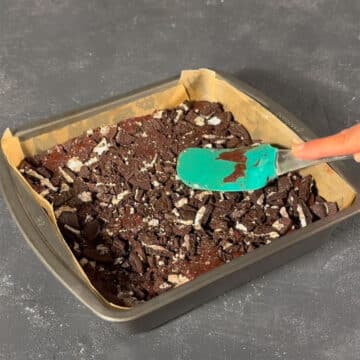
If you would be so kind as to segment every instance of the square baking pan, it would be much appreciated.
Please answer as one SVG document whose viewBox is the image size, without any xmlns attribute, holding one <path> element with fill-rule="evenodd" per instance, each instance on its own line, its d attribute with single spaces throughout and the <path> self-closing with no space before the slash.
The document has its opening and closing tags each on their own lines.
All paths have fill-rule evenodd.
<svg viewBox="0 0 360 360">
<path fill-rule="evenodd" d="M 336 225 L 360 212 L 360 182 L 356 180 L 356 173 L 344 162 L 331 166 L 353 191 L 355 197 L 351 204 L 333 216 L 315 222 L 306 227 L 286 235 L 266 246 L 260 248 L 253 252 L 233 260 L 183 285 L 173 289 L 133 308 L 121 309 L 114 307 L 98 294 L 80 275 L 78 270 L 66 255 L 66 244 L 47 214 L 28 190 L 19 175 L 9 164 L 2 148 L 0 148 L 0 186 L 5 200 L 25 239 L 43 263 L 66 288 L 96 315 L 108 321 L 121 323 L 126 330 L 133 332 L 148 330 L 184 313 L 216 296 L 221 295 L 226 291 L 247 282 L 268 271 L 298 257 L 316 247 L 328 238 L 329 233 Z M 13 129 L 14 136 L 18 137 L 20 142 L 62 127 L 75 124 L 83 119 L 88 118 L 128 103 L 136 101 L 173 87 L 178 83 L 179 75 L 165 81 L 87 108 L 77 112 L 54 119 L 17 131 Z M 240 91 L 282 122 L 304 141 L 316 137 L 303 123 L 277 104 L 256 90 L 239 80 L 227 74 L 216 72 L 216 76 Z"/>
</svg>

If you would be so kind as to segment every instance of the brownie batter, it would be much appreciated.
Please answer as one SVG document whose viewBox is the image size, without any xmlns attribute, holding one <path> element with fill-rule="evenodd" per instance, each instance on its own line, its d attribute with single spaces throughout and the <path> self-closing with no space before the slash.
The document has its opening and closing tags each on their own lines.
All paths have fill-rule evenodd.
<svg viewBox="0 0 360 360">
<path fill-rule="evenodd" d="M 337 212 L 337 205 L 319 197 L 311 176 L 302 177 L 294 173 L 283 176 L 263 189 L 252 192 L 236 193 L 216 193 L 190 189 L 178 180 L 176 174 L 176 163 L 178 154 L 187 147 L 231 148 L 252 145 L 252 140 L 246 129 L 235 121 L 231 113 L 223 110 L 221 104 L 202 101 L 192 103 L 186 102 L 173 109 L 158 111 L 151 115 L 129 119 L 116 125 L 106 126 L 95 129 L 32 158 L 25 159 L 20 166 L 20 171 L 33 188 L 53 205 L 59 228 L 72 251 L 93 284 L 106 299 L 118 305 L 131 306 L 150 299 L 172 288 L 180 285 L 213 268 L 271 242 L 290 231 L 303 227 L 316 220 Z"/>
<path fill-rule="evenodd" d="M 222 153 L 219 157 L 219 159 L 229 161 L 235 162 L 236 164 L 234 170 L 234 172 L 228 176 L 224 178 L 224 182 L 235 182 L 239 177 L 243 177 L 246 169 L 246 158 L 245 153 L 244 155 L 245 150 L 237 149 L 236 150 Z"/>
</svg>

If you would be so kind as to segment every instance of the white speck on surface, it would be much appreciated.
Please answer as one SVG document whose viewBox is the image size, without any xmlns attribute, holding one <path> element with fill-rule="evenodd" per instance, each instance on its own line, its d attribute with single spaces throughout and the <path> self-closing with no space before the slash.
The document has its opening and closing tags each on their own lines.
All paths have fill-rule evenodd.
<svg viewBox="0 0 360 360">
<path fill-rule="evenodd" d="M 70 189 L 70 187 L 65 183 L 61 183 L 60 189 L 60 193 L 69 191 Z"/>
<path fill-rule="evenodd" d="M 177 223 L 184 225 L 193 225 L 193 221 L 192 220 L 188 220 L 180 219 L 176 218 L 175 221 Z"/>
<path fill-rule="evenodd" d="M 122 192 L 113 197 L 111 201 L 114 206 L 115 204 L 115 206 L 119 204 L 128 194 L 129 194 L 131 193 L 127 190 L 126 190 Z"/>
<path fill-rule="evenodd" d="M 246 233 L 248 232 L 247 227 L 243 224 L 239 222 L 236 222 L 235 228 L 240 231 Z"/>
<path fill-rule="evenodd" d="M 93 220 L 93 217 L 91 215 L 87 214 L 85 218 L 84 222 L 87 223 Z"/>
<path fill-rule="evenodd" d="M 221 123 L 221 119 L 220 118 L 216 116 L 212 116 L 209 120 L 208 118 L 208 122 L 207 120 L 208 125 L 216 126 L 220 124 Z"/>
<path fill-rule="evenodd" d="M 175 208 L 173 210 L 172 208 L 172 212 L 176 217 L 180 217 L 180 215 L 179 211 Z"/>
<path fill-rule="evenodd" d="M 189 281 L 190 279 L 185 276 L 181 274 L 170 274 L 167 279 L 168 281 L 169 282 L 175 285 L 175 287 L 179 286 Z"/>
<path fill-rule="evenodd" d="M 153 118 L 156 119 L 161 119 L 163 114 L 163 110 L 158 110 L 160 111 L 156 111 L 153 115 Z"/>
<path fill-rule="evenodd" d="M 100 129 L 100 134 L 105 137 L 106 136 L 109 134 L 110 128 L 108 125 L 104 125 L 106 126 L 102 126 Z"/>
<path fill-rule="evenodd" d="M 45 178 L 44 179 L 40 181 L 41 185 L 48 187 L 49 189 L 56 192 L 59 189 L 53 185 L 50 181 L 49 179 Z"/>
<path fill-rule="evenodd" d="M 152 219 L 148 221 L 147 222 L 150 227 L 155 227 L 159 225 L 159 220 L 157 219 Z"/>
<path fill-rule="evenodd" d="M 195 216 L 194 222 L 194 226 L 195 230 L 201 230 L 201 223 L 202 219 L 205 214 L 206 210 L 206 206 L 202 206 L 197 212 Z"/>
<path fill-rule="evenodd" d="M 285 218 L 289 218 L 289 215 L 285 207 L 281 207 L 280 210 L 280 215 Z"/>
<path fill-rule="evenodd" d="M 301 205 L 299 203 L 297 206 L 297 212 L 298 212 L 301 225 L 301 227 L 305 227 L 307 224 L 306 218 L 303 210 Z"/>
<path fill-rule="evenodd" d="M 261 194 L 257 200 L 257 202 L 256 200 L 257 205 L 262 206 L 264 202 L 265 196 L 264 194 Z"/>
<path fill-rule="evenodd" d="M 213 134 L 204 134 L 201 136 L 205 139 L 211 140 L 209 139 L 215 139 L 217 136 Z"/>
<path fill-rule="evenodd" d="M 26 316 L 28 321 L 30 322 L 33 327 L 40 328 L 46 328 L 50 326 L 51 325 L 44 315 L 41 314 L 39 305 L 36 305 L 32 306 L 25 306 L 23 312 Z"/>
<path fill-rule="evenodd" d="M 267 234 L 270 238 L 275 239 L 275 238 L 279 238 L 280 235 L 276 232 L 275 231 L 273 232 L 269 232 L 271 233 Z"/>
<path fill-rule="evenodd" d="M 226 241 L 223 245 L 222 247 L 224 251 L 225 250 L 233 246 L 234 245 L 230 242 Z"/>
<path fill-rule="evenodd" d="M 174 119 L 174 123 L 176 124 L 179 120 L 180 118 L 183 114 L 183 110 L 179 109 L 177 110 L 176 111 L 176 115 Z"/>
<path fill-rule="evenodd" d="M 26 174 L 35 178 L 39 180 L 41 185 L 46 187 L 53 191 L 57 191 L 59 189 L 53 185 L 50 181 L 50 180 L 42 176 L 42 175 L 31 169 L 28 169 L 24 171 Z"/>
<path fill-rule="evenodd" d="M 9 78 L 5 72 L 0 69 L 0 95 L 7 95 L 5 94 L 11 91 L 14 86 L 15 86 L 16 82 Z"/>
<path fill-rule="evenodd" d="M 88 264 L 88 259 L 84 257 L 80 259 L 79 262 L 81 266 L 86 266 L 84 265 Z"/>
<path fill-rule="evenodd" d="M 155 251 L 163 252 L 166 251 L 164 252 L 168 251 L 163 246 L 154 244 L 149 244 L 142 242 L 142 245 L 147 248 L 151 249 Z"/>
<path fill-rule="evenodd" d="M 104 153 L 105 153 L 109 150 L 110 146 L 110 144 L 108 144 L 106 138 L 102 138 L 100 142 L 94 147 L 93 152 L 94 152 L 100 156 Z"/>
<path fill-rule="evenodd" d="M 188 105 L 184 102 L 179 105 L 179 106 L 182 110 L 186 112 L 190 109 Z"/>
<path fill-rule="evenodd" d="M 59 167 L 58 169 L 61 175 L 62 175 L 66 182 L 71 183 L 75 182 L 74 181 L 71 176 L 62 169 L 62 167 Z"/>
<path fill-rule="evenodd" d="M 199 126 L 200 127 L 204 126 L 205 125 L 205 121 L 203 117 L 199 116 L 197 116 L 194 120 L 195 125 Z"/>
<path fill-rule="evenodd" d="M 78 193 L 78 198 L 83 202 L 92 202 L 92 196 L 91 192 L 87 191 L 84 191 L 79 194 Z"/>
<path fill-rule="evenodd" d="M 84 163 L 86 166 L 90 166 L 98 162 L 98 158 L 96 157 L 92 157 Z"/>
<path fill-rule="evenodd" d="M 64 227 L 65 228 L 71 232 L 75 234 L 80 236 L 80 232 L 81 234 L 80 230 L 76 229 L 73 227 L 67 224 L 65 224 Z"/>
<path fill-rule="evenodd" d="M 76 208 L 71 207 L 67 205 L 64 205 L 55 210 L 55 215 L 57 219 L 63 212 L 76 212 Z"/>
<path fill-rule="evenodd" d="M 337 270 L 342 269 L 348 264 L 352 264 L 357 263 L 358 259 L 358 253 L 354 252 L 352 248 L 347 247 L 347 248 L 340 249 L 340 250 L 328 258 L 322 268 L 326 271 L 339 271 Z"/>
<path fill-rule="evenodd" d="M 150 163 L 143 162 L 143 165 L 145 165 L 141 168 L 140 169 L 141 172 L 147 171 L 148 169 L 153 167 L 155 165 L 158 155 L 156 154 L 155 153 L 154 157 Z"/>
<path fill-rule="evenodd" d="M 11 279 L 11 275 L 3 274 L 5 275 L 1 275 L 0 280 L 0 297 L 3 296 L 5 297 L 10 295 L 14 287 L 14 283 Z"/>
<path fill-rule="evenodd" d="M 26 171 L 25 169 L 25 174 L 26 174 L 33 177 L 34 178 L 40 180 L 44 179 L 44 177 L 32 169 L 27 169 Z"/>
<path fill-rule="evenodd" d="M 108 253 L 110 252 L 108 251 L 110 251 L 108 247 L 103 244 L 98 244 L 96 247 L 96 249 L 99 253 L 100 255 L 104 255 Z"/>
<path fill-rule="evenodd" d="M 108 234 L 109 236 L 113 236 L 113 231 L 112 231 L 108 229 L 105 230 L 106 234 Z"/>
<path fill-rule="evenodd" d="M 77 173 L 78 173 L 83 165 L 84 165 L 82 161 L 80 161 L 78 157 L 73 157 L 67 161 L 66 166 L 71 170 Z"/>
<path fill-rule="evenodd" d="M 124 259 L 123 257 L 117 257 L 119 258 L 115 258 L 113 265 L 121 265 L 123 263 Z"/>
<path fill-rule="evenodd" d="M 190 237 L 187 233 L 184 237 L 184 240 L 182 246 L 189 251 L 190 249 Z"/>
<path fill-rule="evenodd" d="M 188 199 L 186 198 L 182 198 L 176 202 L 175 203 L 176 208 L 180 208 L 187 204 L 188 204 Z"/>
<path fill-rule="evenodd" d="M 276 220 L 272 225 L 272 226 L 275 230 L 280 231 L 284 228 L 284 224 L 282 224 L 280 220 Z"/>
<path fill-rule="evenodd" d="M 195 197 L 197 199 L 200 201 L 203 201 L 204 198 L 213 194 L 212 193 L 211 191 L 203 191 L 201 192 L 196 194 Z"/>
<path fill-rule="evenodd" d="M 160 184 L 157 180 L 153 180 L 155 181 L 152 181 L 152 185 L 156 188 L 157 188 L 161 185 Z"/>
<path fill-rule="evenodd" d="M 161 289 L 167 289 L 172 287 L 172 285 L 166 282 L 162 283 L 159 287 Z"/>
<path fill-rule="evenodd" d="M 220 4 L 224 3 L 224 0 L 206 0 L 206 6 L 216 6 Z"/>
</svg>

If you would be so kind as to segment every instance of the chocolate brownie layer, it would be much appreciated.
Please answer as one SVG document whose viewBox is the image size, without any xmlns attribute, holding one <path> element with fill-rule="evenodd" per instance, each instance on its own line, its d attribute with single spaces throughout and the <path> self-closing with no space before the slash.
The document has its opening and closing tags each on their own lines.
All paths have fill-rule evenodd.
<svg viewBox="0 0 360 360">
<path fill-rule="evenodd" d="M 159 111 L 152 115 L 129 119 L 116 125 L 97 128 L 32 158 L 25 159 L 20 166 L 20 170 L 32 187 L 53 205 L 60 230 L 74 254 L 94 285 L 106 299 L 116 304 L 130 306 L 149 299 L 176 286 L 180 285 L 211 269 L 273 241 L 285 234 L 336 212 L 338 206 L 319 197 L 311 176 L 302 177 L 297 174 L 283 176 L 263 189 L 252 192 L 236 193 L 216 193 L 189 189 L 176 178 L 176 163 L 178 154 L 187 147 L 231 148 L 253 144 L 248 131 L 234 120 L 231 113 L 223 110 L 220 104 L 201 101 L 192 103 L 186 102 L 175 109 Z"/>
</svg>

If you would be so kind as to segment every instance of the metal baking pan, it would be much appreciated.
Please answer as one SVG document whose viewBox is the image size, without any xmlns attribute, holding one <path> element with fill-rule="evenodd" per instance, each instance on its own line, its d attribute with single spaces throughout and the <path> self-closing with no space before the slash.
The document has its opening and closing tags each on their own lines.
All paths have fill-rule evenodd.
<svg viewBox="0 0 360 360">
<path fill-rule="evenodd" d="M 148 330 L 184 313 L 232 288 L 238 286 L 315 248 L 327 239 L 329 233 L 335 225 L 360 212 L 360 183 L 355 181 L 356 175 L 346 163 L 338 164 L 332 168 L 353 187 L 356 196 L 352 205 L 329 219 L 320 220 L 300 230 L 293 232 L 270 244 L 221 266 L 185 284 L 135 307 L 123 310 L 112 307 L 89 288 L 63 254 L 63 242 L 54 230 L 55 226 L 50 221 L 45 212 L 25 188 L 19 177 L 10 166 L 6 160 L 2 149 L 0 149 L 0 186 L 5 200 L 13 216 L 29 245 L 47 267 L 64 286 L 96 315 L 106 320 L 123 324 L 125 330 L 132 332 Z M 177 82 L 178 76 L 162 82 L 71 114 L 47 121 L 39 125 L 34 125 L 14 132 L 16 136 L 23 140 L 98 113 L 174 86 Z M 299 120 L 264 95 L 241 81 L 228 75 L 217 72 L 223 79 L 249 96 L 275 115 L 302 138 L 306 140 L 313 138 L 314 134 Z"/>
</svg>

